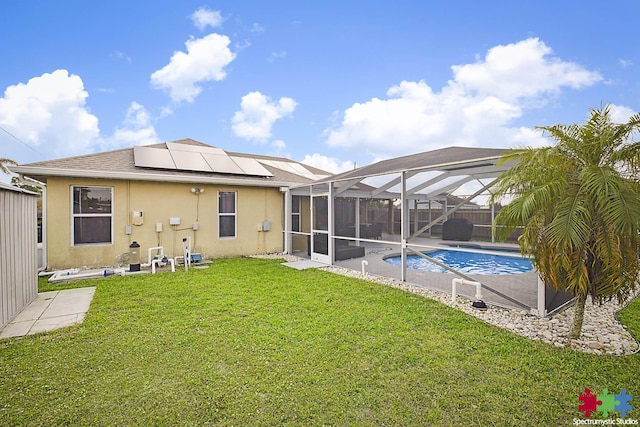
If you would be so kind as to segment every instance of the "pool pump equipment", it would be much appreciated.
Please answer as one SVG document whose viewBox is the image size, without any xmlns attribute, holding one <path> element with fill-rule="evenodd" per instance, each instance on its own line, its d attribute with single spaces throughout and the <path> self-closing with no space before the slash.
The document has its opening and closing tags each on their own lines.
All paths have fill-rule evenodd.
<svg viewBox="0 0 640 427">
<path fill-rule="evenodd" d="M 129 272 L 139 272 L 141 268 L 140 259 L 140 245 L 136 242 L 138 241 L 134 241 L 129 245 L 130 261 Z"/>
</svg>

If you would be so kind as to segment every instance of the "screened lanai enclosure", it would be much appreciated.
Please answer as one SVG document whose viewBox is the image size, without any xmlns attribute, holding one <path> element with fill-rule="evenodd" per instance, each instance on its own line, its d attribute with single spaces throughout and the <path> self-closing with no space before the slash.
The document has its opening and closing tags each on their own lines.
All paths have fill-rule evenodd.
<svg viewBox="0 0 640 427">
<path fill-rule="evenodd" d="M 492 222 L 500 207 L 488 205 L 491 187 L 500 174 L 509 168 L 510 164 L 498 164 L 505 150 L 496 149 L 451 147 L 442 149 L 386 160 L 316 181 L 311 184 L 285 190 L 284 251 L 322 264 L 339 266 L 404 281 L 433 290 L 451 293 L 453 279 L 457 279 L 456 293 L 471 300 L 478 300 L 478 289 L 485 303 L 526 311 L 543 317 L 565 306 L 570 295 L 545 286 L 531 267 L 513 270 L 511 264 L 522 261 L 517 242 L 518 233 L 513 234 L 506 242 L 496 242 L 492 228 Z M 481 268 L 487 257 L 499 264 L 486 271 Z M 448 262 L 449 258 L 462 258 L 462 264 Z"/>
</svg>

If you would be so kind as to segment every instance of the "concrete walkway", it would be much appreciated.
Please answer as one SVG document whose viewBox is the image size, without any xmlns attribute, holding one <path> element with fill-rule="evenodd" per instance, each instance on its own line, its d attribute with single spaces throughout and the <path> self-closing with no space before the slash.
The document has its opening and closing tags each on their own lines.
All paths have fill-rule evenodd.
<svg viewBox="0 0 640 427">
<path fill-rule="evenodd" d="M 26 307 L 8 324 L 0 332 L 0 338 L 18 337 L 56 329 L 77 324 L 83 322 L 94 295 L 96 287 L 89 287 L 39 293 L 34 301 Z"/>
</svg>

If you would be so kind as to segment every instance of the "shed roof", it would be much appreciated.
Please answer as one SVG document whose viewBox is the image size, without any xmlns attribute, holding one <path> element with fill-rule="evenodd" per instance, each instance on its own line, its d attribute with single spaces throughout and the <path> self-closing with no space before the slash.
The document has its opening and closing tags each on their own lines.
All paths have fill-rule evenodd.
<svg viewBox="0 0 640 427">
<path fill-rule="evenodd" d="M 30 195 L 37 195 L 37 194 L 31 191 L 18 187 L 11 185 L 6 183 L 0 182 L 0 191 L 9 191 L 27 194 Z"/>
</svg>

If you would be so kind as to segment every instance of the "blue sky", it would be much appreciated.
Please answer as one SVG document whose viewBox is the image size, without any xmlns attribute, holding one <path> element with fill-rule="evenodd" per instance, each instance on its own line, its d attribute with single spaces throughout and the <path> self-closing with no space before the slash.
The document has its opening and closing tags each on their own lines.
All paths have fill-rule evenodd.
<svg viewBox="0 0 640 427">
<path fill-rule="evenodd" d="M 382 159 L 449 146 L 512 147 L 546 143 L 533 126 L 583 122 L 591 108 L 611 103 L 615 117 L 622 121 L 640 110 L 640 52 L 637 32 L 638 0 L 588 1 L 407 1 L 381 2 L 309 1 L 87 1 L 3 0 L 0 4 L 0 53 L 0 155 L 24 163 L 191 137 L 229 151 L 283 156 L 335 172 Z"/>
</svg>

